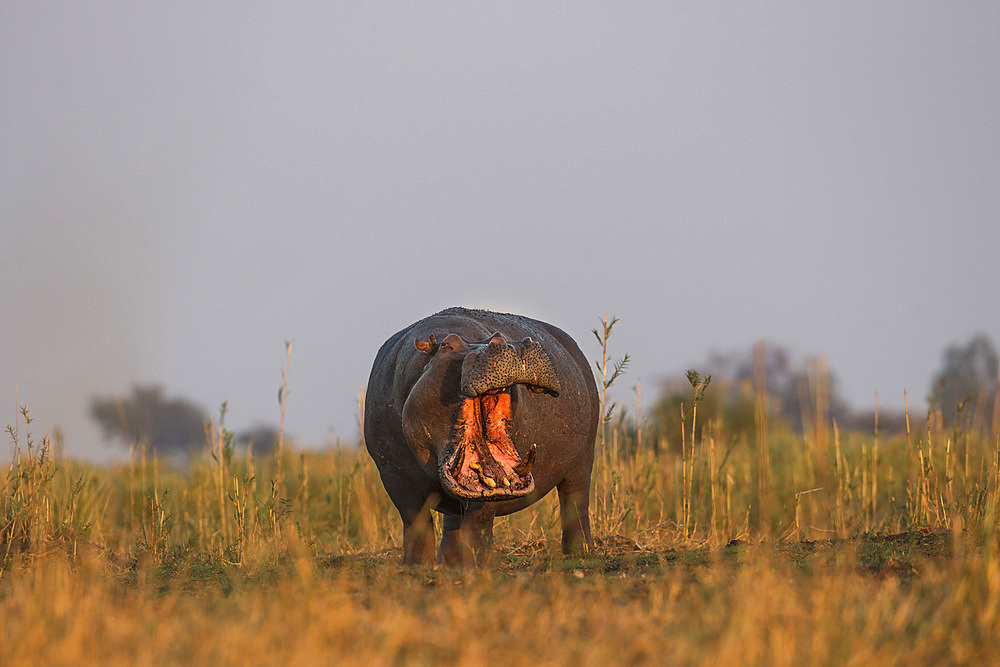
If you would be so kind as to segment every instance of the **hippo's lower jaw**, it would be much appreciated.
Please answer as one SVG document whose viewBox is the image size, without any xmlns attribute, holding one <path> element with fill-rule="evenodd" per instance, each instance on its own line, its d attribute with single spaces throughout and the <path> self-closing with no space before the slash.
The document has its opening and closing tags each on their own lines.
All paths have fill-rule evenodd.
<svg viewBox="0 0 1000 667">
<path fill-rule="evenodd" d="M 455 414 L 450 441 L 439 459 L 439 478 L 445 490 L 456 497 L 481 500 L 501 500 L 524 496 L 534 491 L 534 480 L 530 471 L 535 457 L 535 445 L 521 458 L 516 451 L 510 438 L 511 398 L 508 390 L 461 400 Z"/>
</svg>

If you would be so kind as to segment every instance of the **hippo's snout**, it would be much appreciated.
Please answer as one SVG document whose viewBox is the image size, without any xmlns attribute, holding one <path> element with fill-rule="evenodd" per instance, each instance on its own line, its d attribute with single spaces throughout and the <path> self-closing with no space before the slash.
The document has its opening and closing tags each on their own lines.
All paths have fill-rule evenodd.
<svg viewBox="0 0 1000 667">
<path fill-rule="evenodd" d="M 549 356 L 539 344 L 530 337 L 510 344 L 502 334 L 495 333 L 488 343 L 466 355 L 462 364 L 461 391 L 467 397 L 472 398 L 519 384 L 529 385 L 533 390 L 544 391 L 556 397 L 562 389 Z"/>
</svg>

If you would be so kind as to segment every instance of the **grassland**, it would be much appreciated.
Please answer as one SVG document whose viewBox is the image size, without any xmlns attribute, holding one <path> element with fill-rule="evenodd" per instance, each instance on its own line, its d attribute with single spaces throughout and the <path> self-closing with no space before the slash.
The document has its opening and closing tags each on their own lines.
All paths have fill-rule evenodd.
<svg viewBox="0 0 1000 667">
<path fill-rule="evenodd" d="M 431 664 L 710 664 L 994 664 L 1000 648 L 1000 439 L 938 426 L 934 418 L 890 439 L 873 433 L 842 433 L 833 425 L 819 425 L 803 436 L 759 419 L 755 436 L 732 436 L 721 423 L 700 424 L 694 411 L 684 442 L 653 447 L 634 432 L 610 424 L 595 467 L 592 506 L 597 552 L 580 559 L 560 556 L 557 507 L 553 497 L 497 523 L 495 562 L 485 569 L 403 568 L 400 564 L 400 527 L 367 454 L 353 447 L 321 452 L 284 452 L 280 460 L 230 452 L 223 431 L 211 425 L 205 451 L 189 463 L 169 465 L 135 446 L 129 464 L 100 468 L 55 456 L 49 438 L 34 435 L 26 411 L 8 433 L 16 451 L 0 490 L 0 662 L 6 664 Z"/>
</svg>

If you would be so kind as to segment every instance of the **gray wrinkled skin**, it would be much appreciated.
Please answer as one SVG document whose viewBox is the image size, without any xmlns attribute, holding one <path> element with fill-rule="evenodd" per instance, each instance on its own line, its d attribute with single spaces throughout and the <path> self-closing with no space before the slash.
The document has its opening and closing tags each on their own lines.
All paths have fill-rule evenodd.
<svg viewBox="0 0 1000 667">
<path fill-rule="evenodd" d="M 403 522 L 403 563 L 427 563 L 435 559 L 435 536 L 430 510 L 443 514 L 443 531 L 436 558 L 447 564 L 484 563 L 491 553 L 493 519 L 527 507 L 554 489 L 558 491 L 564 553 L 593 549 L 589 518 L 589 492 L 599 408 L 597 387 L 588 361 L 568 334 L 549 324 L 522 316 L 452 307 L 421 320 L 396 333 L 383 344 L 374 361 L 366 396 L 364 430 L 366 447 L 378 467 L 381 480 Z M 475 482 L 479 479 L 493 485 L 477 499 L 455 495 L 456 479 Z M 530 493 L 515 497 L 529 480 L 521 471 L 530 462 Z M 473 473 L 468 467 L 471 458 L 484 464 Z M 509 494 L 504 495 L 503 475 L 510 478 Z"/>
</svg>

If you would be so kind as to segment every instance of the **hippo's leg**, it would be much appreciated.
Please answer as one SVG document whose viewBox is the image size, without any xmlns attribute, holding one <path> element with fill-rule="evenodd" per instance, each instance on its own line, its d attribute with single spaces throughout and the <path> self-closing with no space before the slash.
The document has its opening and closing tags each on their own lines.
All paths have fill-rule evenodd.
<svg viewBox="0 0 1000 667">
<path fill-rule="evenodd" d="M 431 515 L 431 509 L 438 501 L 437 495 L 430 491 L 413 489 L 410 480 L 380 470 L 380 475 L 393 503 L 399 512 L 403 525 L 403 563 L 407 565 L 433 563 L 435 535 Z"/>
<path fill-rule="evenodd" d="M 429 503 L 424 503 L 420 508 L 408 508 L 400 511 L 403 522 L 403 565 L 425 564 L 432 563 L 434 558 L 434 544 L 435 538 Z"/>
<path fill-rule="evenodd" d="M 562 552 L 566 554 L 579 553 L 587 551 L 591 552 L 595 549 L 591 534 L 589 511 L 589 501 L 592 458 L 588 458 L 557 485 L 562 533 Z"/>
<path fill-rule="evenodd" d="M 446 514 L 443 521 L 443 534 L 438 554 L 438 560 L 448 565 L 457 566 L 474 564 L 480 566 L 488 564 L 492 548 L 494 514 L 485 507 L 459 516 Z"/>
</svg>

